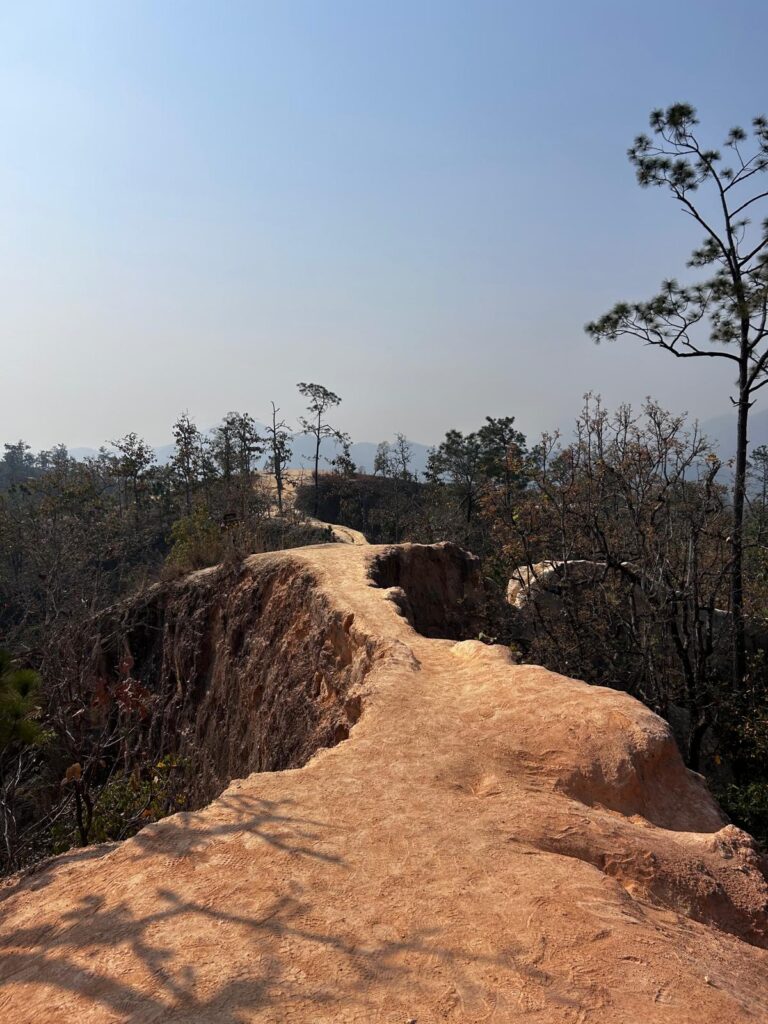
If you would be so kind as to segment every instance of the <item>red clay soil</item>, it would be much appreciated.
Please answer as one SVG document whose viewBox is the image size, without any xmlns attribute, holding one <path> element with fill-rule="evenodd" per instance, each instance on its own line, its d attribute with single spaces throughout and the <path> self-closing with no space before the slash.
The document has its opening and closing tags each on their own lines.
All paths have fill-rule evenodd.
<svg viewBox="0 0 768 1024">
<path fill-rule="evenodd" d="M 768 887 L 751 839 L 725 822 L 700 779 L 685 769 L 665 723 L 626 695 L 563 678 L 538 667 L 513 665 L 502 648 L 422 636 L 402 617 L 403 593 L 375 587 L 368 573 L 382 549 L 336 544 L 251 559 L 255 589 L 261 565 L 283 564 L 310 578 L 326 614 L 337 624 L 325 634 L 327 672 L 318 684 L 322 699 L 334 701 L 334 657 L 339 673 L 364 656 L 367 665 L 345 697 L 363 708 L 347 739 L 317 753 L 303 768 L 251 775 L 231 784 L 209 807 L 150 825 L 131 841 L 64 854 L 36 873 L 10 881 L 1 902 L 0 1019 L 6 1024 L 321 1022 L 375 1024 L 478 1022 L 663 1024 L 768 1022 Z M 426 570 L 402 574 L 401 586 L 412 605 L 440 590 Z M 279 602 L 289 572 L 272 579 L 269 602 Z M 290 641 L 273 636 L 274 649 Z"/>
</svg>

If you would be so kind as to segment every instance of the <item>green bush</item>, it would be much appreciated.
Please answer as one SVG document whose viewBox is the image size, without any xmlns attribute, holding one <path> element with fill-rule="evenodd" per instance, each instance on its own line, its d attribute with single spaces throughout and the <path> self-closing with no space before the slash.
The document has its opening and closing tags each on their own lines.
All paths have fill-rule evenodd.
<svg viewBox="0 0 768 1024">
<path fill-rule="evenodd" d="M 96 795 L 93 816 L 88 836 L 90 844 L 121 840 L 134 835 L 149 823 L 157 821 L 186 807 L 187 800 L 184 790 L 184 777 L 190 766 L 186 760 L 166 756 L 155 764 L 132 772 L 113 776 Z M 77 826 L 73 812 L 62 817 L 51 829 L 51 852 L 58 854 L 78 845 Z"/>
<path fill-rule="evenodd" d="M 768 849 L 768 780 L 758 780 L 742 785 L 731 783 L 716 791 L 716 796 L 726 812 L 735 824 L 752 835 L 764 849 Z"/>
<path fill-rule="evenodd" d="M 40 687 L 40 676 L 31 669 L 14 668 L 10 653 L 0 649 L 0 753 L 14 745 L 26 746 L 41 743 L 45 738 L 45 734 L 38 720 L 40 709 L 39 693 Z"/>
<path fill-rule="evenodd" d="M 191 514 L 178 519 L 171 528 L 172 547 L 165 564 L 171 569 L 184 573 L 218 564 L 225 557 L 225 544 L 221 529 L 203 507 L 194 510 Z"/>
</svg>

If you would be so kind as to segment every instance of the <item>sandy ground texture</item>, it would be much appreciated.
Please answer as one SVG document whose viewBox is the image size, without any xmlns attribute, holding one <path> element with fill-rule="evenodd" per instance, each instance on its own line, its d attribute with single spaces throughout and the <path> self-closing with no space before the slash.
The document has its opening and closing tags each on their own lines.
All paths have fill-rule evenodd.
<svg viewBox="0 0 768 1024">
<path fill-rule="evenodd" d="M 358 684 L 362 711 L 347 740 L 317 753 L 303 768 L 249 776 L 233 783 L 204 810 L 169 817 L 122 844 L 71 852 L 0 890 L 0 1019 L 6 1024 L 321 1022 L 372 1024 L 471 1022 L 658 1024 L 768 1022 L 768 965 L 765 879 L 750 839 L 725 822 L 699 779 L 684 769 L 666 726 L 637 702 L 612 690 L 586 686 L 536 667 L 512 665 L 504 649 L 418 635 L 398 610 L 396 593 L 373 585 L 367 571 L 382 549 L 349 543 L 255 557 L 253 570 L 278 558 L 310 575 L 349 640 L 329 632 L 329 651 L 342 665 L 364 653 L 369 666 Z"/>
</svg>

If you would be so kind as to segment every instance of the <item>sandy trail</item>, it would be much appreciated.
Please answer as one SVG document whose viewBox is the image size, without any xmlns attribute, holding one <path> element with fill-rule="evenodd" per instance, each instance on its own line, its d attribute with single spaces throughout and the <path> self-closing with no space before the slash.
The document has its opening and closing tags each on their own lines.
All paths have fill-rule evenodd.
<svg viewBox="0 0 768 1024">
<path fill-rule="evenodd" d="M 364 711 L 345 743 L 321 751 L 301 769 L 253 775 L 235 782 L 205 810 L 166 819 L 121 845 L 76 851 L 8 887 L 1 905 L 0 1017 L 6 1024 L 195 1022 L 333 1022 L 397 1024 L 453 1021 L 630 1024 L 768 1021 L 768 952 L 754 944 L 765 936 L 765 884 L 747 840 L 727 827 L 698 779 L 685 771 L 661 721 L 625 695 L 568 680 L 536 667 L 511 665 L 501 649 L 419 636 L 366 576 L 377 549 L 349 544 L 303 549 L 281 556 L 307 568 L 354 634 L 376 644 L 375 666 L 365 679 Z"/>
</svg>

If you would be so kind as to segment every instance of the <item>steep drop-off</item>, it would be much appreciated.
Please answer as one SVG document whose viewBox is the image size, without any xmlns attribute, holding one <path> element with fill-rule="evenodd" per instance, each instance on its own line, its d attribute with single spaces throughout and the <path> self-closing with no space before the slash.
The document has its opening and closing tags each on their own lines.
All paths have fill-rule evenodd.
<svg viewBox="0 0 768 1024">
<path fill-rule="evenodd" d="M 108 663 L 126 653 L 163 710 L 155 718 L 162 747 L 182 746 L 200 758 L 200 793 L 224 791 L 204 809 L 167 818 L 120 845 L 73 852 L 6 886 L 1 904 L 0 1017 L 8 1022 L 393 1022 L 740 1022 L 768 1020 L 768 885 L 750 838 L 727 824 L 699 778 L 686 771 L 666 725 L 628 696 L 511 662 L 505 650 L 474 641 L 483 596 L 473 559 L 451 546 L 383 548 L 337 545 L 253 557 L 236 576 L 207 570 L 120 609 L 120 630 L 108 629 L 95 655 Z"/>
</svg>

